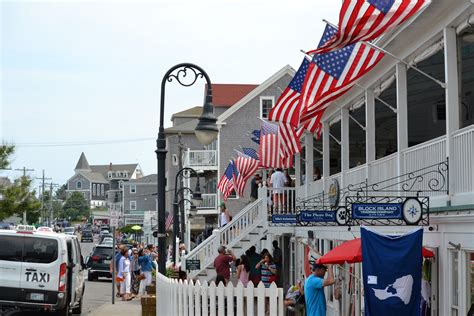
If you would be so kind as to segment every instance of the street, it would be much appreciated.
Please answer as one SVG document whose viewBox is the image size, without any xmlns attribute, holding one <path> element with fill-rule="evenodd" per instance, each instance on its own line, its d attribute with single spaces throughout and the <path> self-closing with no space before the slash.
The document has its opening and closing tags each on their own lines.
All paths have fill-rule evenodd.
<svg viewBox="0 0 474 316">
<path fill-rule="evenodd" d="M 84 271 L 85 287 L 85 292 L 83 304 L 83 311 L 81 315 L 89 315 L 95 310 L 102 305 L 107 303 L 111 305 L 111 291 L 112 291 L 111 287 L 112 283 L 111 279 L 104 278 L 100 278 L 99 280 L 91 282 L 87 281 L 87 270 Z M 85 242 L 81 244 L 81 252 L 85 260 L 86 257 L 90 255 L 92 249 L 96 242 Z M 13 313 L 8 313 L 7 316 L 34 316 L 40 316 L 52 315 L 48 313 L 32 312 L 15 312 Z"/>
</svg>

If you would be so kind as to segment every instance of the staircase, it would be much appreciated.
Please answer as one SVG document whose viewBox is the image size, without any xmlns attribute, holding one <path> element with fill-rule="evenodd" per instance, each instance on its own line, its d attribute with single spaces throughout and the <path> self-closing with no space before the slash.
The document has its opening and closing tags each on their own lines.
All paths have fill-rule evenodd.
<svg viewBox="0 0 474 316">
<path fill-rule="evenodd" d="M 186 260 L 200 260 L 200 269 L 187 271 L 188 279 L 204 281 L 209 281 L 215 278 L 216 274 L 213 263 L 218 254 L 217 250 L 220 245 L 224 245 L 233 251 L 237 259 L 249 248 L 256 245 L 267 232 L 268 228 L 266 202 L 262 197 L 248 205 L 235 216 L 230 223 L 219 229 L 214 229 L 213 234 L 195 248 L 187 255 L 184 258 L 181 265 L 186 271 Z"/>
</svg>

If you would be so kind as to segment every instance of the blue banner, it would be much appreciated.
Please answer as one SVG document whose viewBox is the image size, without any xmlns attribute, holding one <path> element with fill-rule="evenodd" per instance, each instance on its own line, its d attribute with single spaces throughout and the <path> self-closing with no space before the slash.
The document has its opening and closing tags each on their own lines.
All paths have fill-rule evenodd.
<svg viewBox="0 0 474 316">
<path fill-rule="evenodd" d="M 402 219 L 402 203 L 352 203 L 352 218 L 357 219 Z"/>
<path fill-rule="evenodd" d="M 385 236 L 361 227 L 362 263 L 365 300 L 365 316 L 395 316 L 404 315 L 417 316 L 421 314 L 420 302 L 421 292 L 422 246 L 423 231 L 421 228 L 413 232 L 399 236 Z"/>
<path fill-rule="evenodd" d="M 300 221 L 307 222 L 335 222 L 335 216 L 336 212 L 334 211 L 309 210 L 304 210 L 300 212 Z"/>
<path fill-rule="evenodd" d="M 272 223 L 287 223 L 296 224 L 297 220 L 296 219 L 296 215 L 288 214 L 275 214 L 273 215 L 272 216 Z"/>
</svg>

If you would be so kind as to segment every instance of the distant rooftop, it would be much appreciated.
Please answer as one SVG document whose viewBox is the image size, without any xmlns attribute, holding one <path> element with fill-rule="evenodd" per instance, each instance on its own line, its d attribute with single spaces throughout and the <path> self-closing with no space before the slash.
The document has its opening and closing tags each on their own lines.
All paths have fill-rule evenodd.
<svg viewBox="0 0 474 316">
<path fill-rule="evenodd" d="M 213 105 L 217 107 L 230 107 L 249 93 L 259 85 L 251 84 L 212 84 L 213 101 Z M 207 90 L 207 84 L 205 88 Z"/>
</svg>

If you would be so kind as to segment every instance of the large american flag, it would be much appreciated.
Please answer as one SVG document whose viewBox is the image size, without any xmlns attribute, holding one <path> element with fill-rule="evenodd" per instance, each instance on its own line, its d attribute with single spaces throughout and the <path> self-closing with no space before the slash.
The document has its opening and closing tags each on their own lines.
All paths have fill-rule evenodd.
<svg viewBox="0 0 474 316">
<path fill-rule="evenodd" d="M 227 200 L 227 198 L 231 193 L 234 189 L 233 177 L 234 173 L 234 169 L 233 162 L 231 161 L 225 170 L 225 171 L 218 184 L 218 188 L 221 193 L 222 191 L 223 197 L 224 195 L 224 200 Z"/>
<path fill-rule="evenodd" d="M 258 152 L 254 149 L 253 148 L 243 147 L 242 150 L 243 153 L 248 156 L 256 160 L 259 160 Z"/>
<path fill-rule="evenodd" d="M 303 85 L 301 99 L 302 105 L 302 113 L 300 119 L 300 124 L 306 123 L 317 116 L 317 112 L 322 110 L 333 100 L 339 97 L 349 90 L 355 83 L 355 81 L 376 66 L 384 55 L 382 52 L 378 51 L 363 43 L 357 43 L 329 53 L 314 55 Z M 319 45 L 320 47 L 336 34 L 337 30 L 331 26 L 327 25 Z"/>
<path fill-rule="evenodd" d="M 244 196 L 245 185 L 247 181 L 255 172 L 259 166 L 259 160 L 251 157 L 243 153 L 237 151 L 238 155 L 235 161 L 235 166 L 236 170 L 234 172 L 234 184 L 236 192 L 240 196 Z"/>
<path fill-rule="evenodd" d="M 431 2 L 428 0 L 343 0 L 339 18 L 339 24 L 337 32 L 325 43 L 314 50 L 308 52 L 308 54 L 318 54 L 340 49 L 346 46 L 362 41 L 370 41 L 393 29 L 404 22 L 418 12 L 424 9 Z"/>
</svg>

